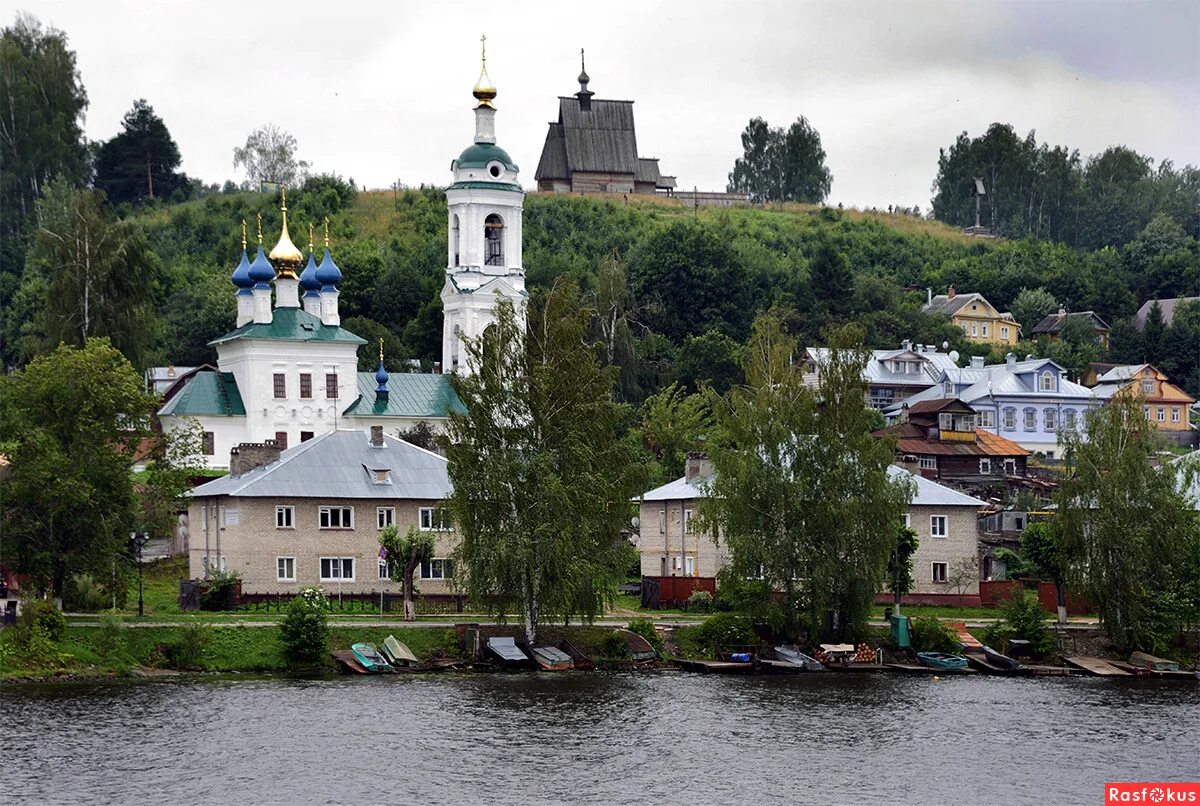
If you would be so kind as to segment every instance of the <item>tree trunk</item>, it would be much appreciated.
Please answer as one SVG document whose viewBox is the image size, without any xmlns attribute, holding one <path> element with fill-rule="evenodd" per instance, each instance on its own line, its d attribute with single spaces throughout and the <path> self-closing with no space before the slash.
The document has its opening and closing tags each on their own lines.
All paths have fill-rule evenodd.
<svg viewBox="0 0 1200 806">
<path fill-rule="evenodd" d="M 1057 620 L 1059 624 L 1065 624 L 1067 620 L 1067 611 L 1065 595 L 1065 590 L 1061 581 L 1056 579 L 1054 583 L 1055 585 L 1057 608 Z"/>
<path fill-rule="evenodd" d="M 148 195 L 152 200 L 154 197 L 150 155 L 147 153 L 146 162 L 146 169 L 148 188 Z"/>
<path fill-rule="evenodd" d="M 402 584 L 402 590 L 404 610 L 404 619 L 407 623 L 415 621 L 415 607 L 413 599 L 413 584 L 414 568 L 408 567 L 405 572 Z"/>
<path fill-rule="evenodd" d="M 536 644 L 538 621 L 538 606 L 532 570 L 527 574 L 526 589 L 526 603 L 524 617 L 526 638 L 531 647 Z"/>
</svg>

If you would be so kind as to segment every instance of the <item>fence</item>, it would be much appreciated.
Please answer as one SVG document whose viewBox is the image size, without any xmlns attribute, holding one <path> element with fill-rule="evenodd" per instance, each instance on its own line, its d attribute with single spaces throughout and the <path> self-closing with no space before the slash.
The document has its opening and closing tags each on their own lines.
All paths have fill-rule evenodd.
<svg viewBox="0 0 1200 806">
<path fill-rule="evenodd" d="M 716 590 L 716 579 L 711 577 L 643 577 L 641 591 L 643 609 L 658 609 L 662 607 L 670 607 L 684 605 L 695 591 L 705 591 L 715 598 Z"/>
<path fill-rule="evenodd" d="M 1033 581 L 1027 584 L 1016 580 L 1003 580 L 1001 581 L 984 581 L 979 583 L 981 604 L 986 607 L 998 607 L 1010 599 L 1015 589 L 1027 588 L 1033 590 Z M 1052 582 L 1041 581 L 1036 583 L 1036 592 L 1041 609 L 1052 613 L 1057 611 L 1057 598 L 1055 586 Z M 1067 613 L 1074 615 L 1085 614 L 1092 611 L 1087 602 L 1068 591 L 1066 597 Z"/>
<path fill-rule="evenodd" d="M 328 598 L 330 610 L 336 613 L 380 614 L 381 600 L 380 591 L 363 593 L 330 594 Z M 278 592 L 274 593 L 243 593 L 239 598 L 236 610 L 242 612 L 283 612 L 296 594 Z M 432 595 L 414 597 L 415 610 L 418 615 L 446 615 L 464 613 L 466 596 Z M 384 592 L 382 596 L 383 612 L 403 614 L 403 595 Z"/>
</svg>

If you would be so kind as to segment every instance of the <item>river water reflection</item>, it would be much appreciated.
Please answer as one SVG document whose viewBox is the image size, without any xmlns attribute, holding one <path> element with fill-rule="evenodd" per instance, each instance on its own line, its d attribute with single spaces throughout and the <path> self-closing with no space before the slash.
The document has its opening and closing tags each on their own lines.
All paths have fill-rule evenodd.
<svg viewBox="0 0 1200 806">
<path fill-rule="evenodd" d="M 1200 685 L 1152 681 L 855 675 L 732 678 L 663 674 L 456 675 L 308 680 L 219 678 L 147 683 L 6 685 L 0 699 L 3 730 L 0 789 L 9 803 L 655 803 L 824 803 L 925 804 L 1102 803 L 1102 783 L 1109 780 L 1195 780 L 1200 777 Z"/>
</svg>

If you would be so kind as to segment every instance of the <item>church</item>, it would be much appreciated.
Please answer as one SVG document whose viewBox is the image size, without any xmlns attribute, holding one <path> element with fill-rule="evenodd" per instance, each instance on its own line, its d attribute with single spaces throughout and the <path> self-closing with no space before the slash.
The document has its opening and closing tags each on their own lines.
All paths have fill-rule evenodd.
<svg viewBox="0 0 1200 806">
<path fill-rule="evenodd" d="M 381 357 L 377 372 L 357 372 L 357 350 L 367 341 L 341 326 L 337 295 L 343 276 L 334 259 L 326 232 L 323 254 L 318 262 L 310 242 L 307 260 L 289 236 L 285 193 L 283 197 L 281 233 L 269 253 L 264 252 L 260 226 L 258 251 L 252 260 L 248 255 L 243 223 L 243 253 L 231 277 L 237 311 L 236 328 L 208 343 L 217 351 L 217 367 L 203 366 L 181 373 L 165 391 L 157 417 L 165 433 L 181 427 L 189 420 L 198 421 L 204 430 L 203 453 L 208 468 L 228 469 L 231 449 L 243 444 L 273 441 L 281 450 L 332 430 L 380 428 L 394 436 L 423 422 L 437 433 L 460 404 L 447 375 L 439 373 L 387 373 Z M 446 191 L 448 211 L 447 261 L 441 298 L 444 312 L 441 369 L 446 373 L 471 372 L 463 340 L 478 338 L 495 319 L 498 297 L 507 297 L 523 322 L 527 298 L 522 260 L 522 217 L 524 197 L 515 163 L 495 139 L 496 89 L 487 73 L 485 52 L 480 77 L 474 89 L 475 140 L 452 163 L 453 180 Z"/>
</svg>

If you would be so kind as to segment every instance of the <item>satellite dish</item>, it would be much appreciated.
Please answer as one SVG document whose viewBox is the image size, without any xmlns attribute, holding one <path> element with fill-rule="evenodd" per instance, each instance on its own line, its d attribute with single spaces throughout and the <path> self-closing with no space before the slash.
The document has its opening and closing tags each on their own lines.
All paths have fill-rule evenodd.
<svg viewBox="0 0 1200 806">
<path fill-rule="evenodd" d="M 942 346 L 942 350 L 948 349 L 949 345 L 948 341 L 943 341 Z"/>
<path fill-rule="evenodd" d="M 636 531 L 640 529 L 640 517 L 634 516 L 630 521 L 632 529 Z"/>
<path fill-rule="evenodd" d="M 958 351 L 950 351 L 949 356 L 956 364 L 958 361 L 960 356 Z"/>
</svg>

